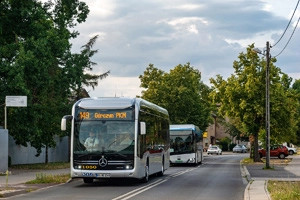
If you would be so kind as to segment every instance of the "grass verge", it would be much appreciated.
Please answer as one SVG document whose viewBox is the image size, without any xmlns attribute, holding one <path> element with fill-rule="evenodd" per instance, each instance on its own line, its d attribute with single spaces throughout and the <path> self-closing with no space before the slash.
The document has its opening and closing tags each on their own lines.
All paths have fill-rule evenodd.
<svg viewBox="0 0 300 200">
<path fill-rule="evenodd" d="M 70 174 L 60 174 L 56 175 L 41 173 L 37 174 L 36 175 L 36 179 L 26 182 L 26 184 L 42 184 L 57 183 L 55 184 L 62 183 L 66 183 L 70 178 Z"/>
<path fill-rule="evenodd" d="M 300 200 L 300 181 L 268 181 L 268 190 L 271 196 L 272 200 Z"/>
<path fill-rule="evenodd" d="M 254 164 L 255 163 L 252 158 L 245 158 L 240 162 L 243 164 Z"/>
<path fill-rule="evenodd" d="M 270 160 L 270 164 L 275 165 L 288 165 L 288 162 L 289 164 L 292 160 L 292 158 L 279 159 L 277 158 L 271 158 Z M 256 163 L 264 164 L 266 163 L 266 159 L 265 158 L 261 158 L 261 162 L 254 162 L 252 158 L 244 158 L 241 162 L 246 165 L 249 164 L 258 164 Z"/>
<path fill-rule="evenodd" d="M 13 165 L 9 168 L 16 169 L 33 170 L 41 169 L 46 170 L 63 169 L 68 168 L 70 167 L 70 163 L 66 162 L 55 162 L 53 163 L 44 163 L 30 164 L 14 165 Z"/>
</svg>

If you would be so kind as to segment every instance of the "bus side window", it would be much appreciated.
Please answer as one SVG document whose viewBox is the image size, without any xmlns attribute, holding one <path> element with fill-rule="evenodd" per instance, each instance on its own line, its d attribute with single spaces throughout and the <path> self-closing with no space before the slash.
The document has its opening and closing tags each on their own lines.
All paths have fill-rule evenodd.
<svg viewBox="0 0 300 200">
<path fill-rule="evenodd" d="M 145 135 L 146 133 L 146 123 L 144 122 L 140 122 L 140 133 L 141 135 Z"/>
</svg>

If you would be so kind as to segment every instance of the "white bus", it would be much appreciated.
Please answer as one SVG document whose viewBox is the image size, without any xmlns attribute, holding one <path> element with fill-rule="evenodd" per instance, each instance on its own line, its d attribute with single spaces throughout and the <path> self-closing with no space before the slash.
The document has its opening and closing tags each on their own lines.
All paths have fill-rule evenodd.
<svg viewBox="0 0 300 200">
<path fill-rule="evenodd" d="M 169 123 L 169 116 L 167 110 L 140 98 L 86 98 L 78 101 L 73 105 L 72 111 L 72 115 L 67 115 L 62 118 L 61 129 L 66 131 L 66 123 L 67 119 L 71 120 L 71 178 L 83 178 L 85 183 L 92 183 L 94 179 L 111 178 L 137 178 L 147 183 L 150 174 L 155 174 L 163 175 L 165 170 L 169 167 L 170 152 Z"/>
<path fill-rule="evenodd" d="M 192 124 L 177 124 L 175 125 L 170 125 L 170 139 L 171 143 L 170 154 L 170 163 L 173 164 L 179 164 L 188 163 L 197 165 L 203 162 L 203 132 L 196 126 Z"/>
</svg>

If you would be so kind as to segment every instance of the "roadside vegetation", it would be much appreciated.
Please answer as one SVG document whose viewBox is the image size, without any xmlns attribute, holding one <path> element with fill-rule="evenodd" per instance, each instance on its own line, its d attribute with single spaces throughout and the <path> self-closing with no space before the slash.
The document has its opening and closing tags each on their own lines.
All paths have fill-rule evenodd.
<svg viewBox="0 0 300 200">
<path fill-rule="evenodd" d="M 36 179 L 26 182 L 26 184 L 47 184 L 52 183 L 56 184 L 61 183 L 66 183 L 70 178 L 70 174 L 61 174 L 55 175 L 43 173 L 37 173 L 36 175 Z M 34 164 L 14 165 L 10 167 L 13 169 L 32 170 L 41 170 L 39 169 L 46 170 L 52 170 L 69 168 L 70 164 L 71 163 L 65 162 L 56 162 L 54 163 L 42 163 Z"/>
<path fill-rule="evenodd" d="M 282 165 L 283 164 L 287 165 L 288 163 L 292 161 L 292 158 L 279 159 L 275 158 L 271 158 L 270 160 L 270 164 Z M 240 162 L 245 165 L 250 164 L 265 163 L 266 163 L 266 159 L 265 158 L 261 158 L 260 162 L 254 162 L 253 159 L 249 158 L 245 158 Z"/>
<path fill-rule="evenodd" d="M 55 162 L 53 163 L 45 163 L 31 164 L 13 165 L 9 168 L 15 169 L 32 170 L 37 170 L 39 169 L 48 170 L 63 169 L 68 168 L 70 167 L 70 163 L 66 162 Z"/>
<path fill-rule="evenodd" d="M 256 162 L 252 161 L 254 160 L 248 157 L 246 158 L 244 158 L 241 162 L 241 163 L 246 165 L 249 164 L 253 164 Z"/>
<path fill-rule="evenodd" d="M 300 181 L 268 181 L 268 186 L 267 188 L 271 196 L 271 199 L 274 200 L 300 200 Z"/>
<path fill-rule="evenodd" d="M 37 174 L 36 175 L 36 179 L 26 182 L 26 184 L 46 184 L 53 183 L 57 184 L 62 183 L 66 183 L 70 178 L 70 174 L 60 174 L 56 175 L 41 173 Z"/>
</svg>

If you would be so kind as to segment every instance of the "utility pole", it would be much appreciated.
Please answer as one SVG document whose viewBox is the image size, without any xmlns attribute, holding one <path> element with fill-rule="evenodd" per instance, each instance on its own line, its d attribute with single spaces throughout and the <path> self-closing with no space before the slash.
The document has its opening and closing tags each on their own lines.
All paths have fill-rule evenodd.
<svg viewBox="0 0 300 200">
<path fill-rule="evenodd" d="M 269 94 L 270 88 L 270 45 L 268 40 L 266 43 L 266 169 L 269 169 L 270 167 L 270 92 Z"/>
</svg>

